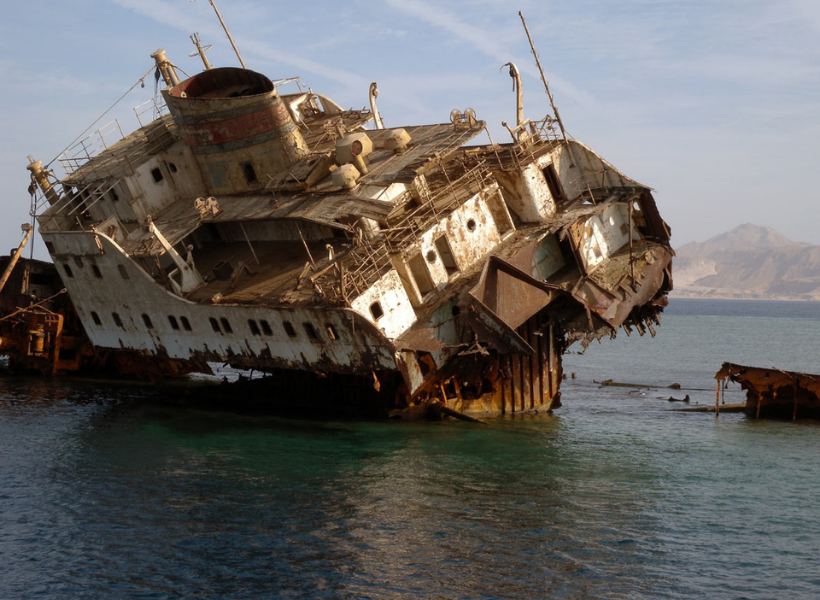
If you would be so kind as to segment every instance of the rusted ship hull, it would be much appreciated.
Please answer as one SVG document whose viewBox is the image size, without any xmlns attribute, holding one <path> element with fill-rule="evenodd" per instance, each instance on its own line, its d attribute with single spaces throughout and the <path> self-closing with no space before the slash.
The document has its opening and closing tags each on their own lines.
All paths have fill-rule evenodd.
<svg viewBox="0 0 820 600">
<path fill-rule="evenodd" d="M 718 397 L 721 389 L 728 382 L 738 383 L 746 393 L 747 401 L 745 410 L 747 415 L 756 418 L 766 417 L 781 418 L 820 418 L 820 375 L 779 370 L 779 369 L 744 366 L 725 362 L 715 376 L 718 381 Z"/>
<path fill-rule="evenodd" d="M 649 188 L 624 175 L 585 145 L 565 138 L 560 120 L 549 116 L 537 122 L 523 119 L 519 76 L 511 65 L 518 92 L 517 121 L 508 144 L 464 145 L 488 130 L 471 109 L 452 112 L 449 123 L 385 128 L 375 106 L 375 83 L 370 90 L 371 110 L 346 110 L 313 91 L 279 95 L 278 83 L 247 69 L 210 69 L 181 82 L 162 52 L 152 54 L 166 83 L 160 100 L 170 111 L 93 156 L 63 153 L 65 176 L 59 179 L 34 159 L 28 167 L 40 196 L 39 229 L 93 346 L 127 372 L 160 378 L 190 371 L 208 372 L 212 362 L 269 373 L 276 381 L 324 390 L 328 380 L 353 393 L 375 398 L 385 409 L 435 403 L 463 413 L 495 414 L 554 408 L 560 404 L 561 357 L 568 344 L 613 336 L 620 330 L 653 333 L 672 283 L 669 229 L 661 219 Z"/>
</svg>

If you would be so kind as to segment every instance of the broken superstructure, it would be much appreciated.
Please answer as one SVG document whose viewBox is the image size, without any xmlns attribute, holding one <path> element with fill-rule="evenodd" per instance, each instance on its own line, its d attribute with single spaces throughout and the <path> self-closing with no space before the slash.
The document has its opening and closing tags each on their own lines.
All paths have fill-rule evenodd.
<svg viewBox="0 0 820 600">
<path fill-rule="evenodd" d="M 245 68 L 213 68 L 181 81 L 161 50 L 152 55 L 164 80 L 164 114 L 95 154 L 86 140 L 61 156 L 65 176 L 57 178 L 33 159 L 28 167 L 40 191 L 39 229 L 93 346 L 117 357 L 121 371 L 161 376 L 209 369 L 209 361 L 275 374 L 274 381 L 301 391 L 291 402 L 307 397 L 313 385 L 334 386 L 336 403 L 362 393 L 387 407 L 437 400 L 460 412 L 499 414 L 558 406 L 562 353 L 571 342 L 613 335 L 619 328 L 654 331 L 672 283 L 669 232 L 647 187 L 627 177 L 582 143 L 566 137 L 551 115 L 539 121 L 524 120 L 517 72 L 519 104 L 511 143 L 464 146 L 487 129 L 472 110 L 454 110 L 447 123 L 385 128 L 375 107 L 376 86 L 371 86 L 371 110 L 347 110 L 312 90 L 280 95 L 277 82 Z"/>
</svg>

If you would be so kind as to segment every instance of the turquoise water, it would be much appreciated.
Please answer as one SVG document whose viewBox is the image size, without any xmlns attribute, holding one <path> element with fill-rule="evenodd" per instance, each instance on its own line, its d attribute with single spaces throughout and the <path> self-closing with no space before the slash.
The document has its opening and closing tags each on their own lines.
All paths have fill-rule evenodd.
<svg viewBox="0 0 820 600">
<path fill-rule="evenodd" d="M 820 596 L 820 524 L 818 520 L 820 429 L 817 422 L 758 422 L 736 414 L 711 415 L 674 412 L 668 397 L 689 394 L 693 402 L 714 403 L 713 375 L 723 361 L 819 372 L 820 304 L 773 303 L 760 315 L 762 304 L 673 301 L 656 338 L 620 337 L 566 358 L 565 370 L 578 376 L 563 383 L 563 407 L 554 414 L 492 420 L 489 426 L 460 423 L 315 422 L 166 407 L 152 403 L 148 388 L 0 379 L 0 598 L 815 598 Z M 605 379 L 662 386 L 678 382 L 688 390 L 601 387 L 593 381 Z"/>
</svg>

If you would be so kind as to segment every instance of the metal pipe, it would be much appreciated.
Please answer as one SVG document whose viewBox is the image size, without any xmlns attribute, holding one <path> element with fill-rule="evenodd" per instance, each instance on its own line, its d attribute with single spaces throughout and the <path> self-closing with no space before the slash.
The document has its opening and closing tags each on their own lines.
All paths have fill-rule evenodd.
<svg viewBox="0 0 820 600">
<path fill-rule="evenodd" d="M 12 255 L 11 259 L 0 280 L 0 292 L 3 289 L 22 253 L 24 248 L 30 239 L 34 231 L 34 229 L 27 223 L 22 225 L 22 230 L 26 232 L 23 239 L 20 243 L 14 254 Z"/>
</svg>

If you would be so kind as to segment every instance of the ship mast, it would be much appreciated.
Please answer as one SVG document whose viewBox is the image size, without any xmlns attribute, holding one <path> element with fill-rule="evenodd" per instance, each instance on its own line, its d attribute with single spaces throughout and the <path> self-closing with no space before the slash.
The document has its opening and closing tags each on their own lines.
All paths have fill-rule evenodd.
<svg viewBox="0 0 820 600">
<path fill-rule="evenodd" d="M 229 32 L 227 27 L 214 1 L 215 0 L 209 0 L 209 1 L 215 12 L 223 28 L 243 69 L 247 69 L 247 68 L 242 58 L 232 37 Z M 190 0 L 192 2 L 196 0 Z"/>
</svg>

